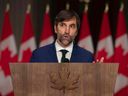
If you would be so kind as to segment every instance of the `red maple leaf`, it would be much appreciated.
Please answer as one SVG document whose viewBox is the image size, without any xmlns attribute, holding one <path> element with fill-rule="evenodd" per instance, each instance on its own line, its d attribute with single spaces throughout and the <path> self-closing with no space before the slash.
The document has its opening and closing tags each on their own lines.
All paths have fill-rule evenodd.
<svg viewBox="0 0 128 96">
<path fill-rule="evenodd" d="M 30 62 L 30 58 L 32 54 L 32 52 L 29 47 L 28 49 L 23 51 L 23 57 L 21 61 L 22 62 Z"/>
<path fill-rule="evenodd" d="M 115 61 L 120 63 L 123 62 L 123 50 L 121 46 L 120 46 L 116 48 L 115 49 Z"/>
<path fill-rule="evenodd" d="M 9 49 L 7 48 L 1 52 L 1 66 L 5 73 L 5 75 L 10 75 L 9 62 L 10 64 L 11 58 L 11 53 Z"/>
<path fill-rule="evenodd" d="M 123 74 L 128 76 L 128 65 L 126 61 L 128 58 L 126 60 L 126 56 L 124 56 L 123 51 L 124 51 L 122 47 L 123 46 L 118 46 L 120 47 L 115 48 L 115 62 L 118 62 L 119 64 L 119 73 L 123 73 Z"/>
</svg>

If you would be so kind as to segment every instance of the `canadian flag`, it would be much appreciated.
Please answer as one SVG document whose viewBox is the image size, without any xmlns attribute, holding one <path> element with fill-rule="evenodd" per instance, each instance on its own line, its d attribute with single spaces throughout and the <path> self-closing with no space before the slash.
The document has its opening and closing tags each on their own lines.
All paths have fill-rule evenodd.
<svg viewBox="0 0 128 96">
<path fill-rule="evenodd" d="M 93 43 L 92 42 L 92 38 L 90 32 L 90 27 L 89 27 L 87 15 L 88 5 L 87 6 L 86 4 L 85 9 L 83 13 L 83 17 L 80 31 L 78 44 L 79 46 L 88 50 L 93 53 L 94 53 Z"/>
<path fill-rule="evenodd" d="M 11 96 L 15 95 L 13 93 L 13 88 L 10 74 L 9 63 L 12 62 L 17 62 L 17 57 L 18 59 L 17 53 L 16 42 L 15 44 L 14 36 L 12 30 L 10 21 L 9 16 L 9 8 L 10 10 L 9 4 L 7 4 L 5 13 L 4 18 L 2 30 L 2 33 L 0 41 L 0 53 L 1 51 L 0 64 L 1 67 L 0 72 L 0 96 Z"/>
<path fill-rule="evenodd" d="M 115 96 L 128 96 L 128 37 L 126 33 L 126 22 L 125 17 L 123 11 L 123 7 L 124 7 L 122 3 L 118 16 L 117 29 L 117 30 L 115 42 L 115 48 L 114 61 L 119 63 L 119 72 L 117 78 L 115 89 Z"/>
<path fill-rule="evenodd" d="M 110 29 L 108 17 L 108 4 L 106 4 L 105 11 L 103 15 L 103 19 L 101 25 L 101 30 L 98 43 L 96 53 L 96 59 L 99 59 L 99 61 L 101 57 L 104 57 L 104 62 L 113 62 L 114 51 L 113 50 L 113 43 Z"/>
<path fill-rule="evenodd" d="M 22 37 L 21 44 L 19 52 L 19 56 L 18 61 L 21 62 L 29 62 L 30 60 L 31 54 L 32 56 L 32 52 L 35 48 L 36 50 L 36 43 L 34 35 L 33 28 L 30 16 L 31 5 L 29 3 L 28 5 L 26 13 L 26 16 L 24 26 Z"/>
<path fill-rule="evenodd" d="M 40 47 L 47 45 L 53 42 L 54 40 L 52 29 L 49 15 L 49 8 L 50 8 L 48 4 L 46 7 L 46 12 L 45 12 L 43 20 L 44 20 L 42 30 L 41 36 L 40 41 L 41 39 L 40 43 Z"/>
</svg>

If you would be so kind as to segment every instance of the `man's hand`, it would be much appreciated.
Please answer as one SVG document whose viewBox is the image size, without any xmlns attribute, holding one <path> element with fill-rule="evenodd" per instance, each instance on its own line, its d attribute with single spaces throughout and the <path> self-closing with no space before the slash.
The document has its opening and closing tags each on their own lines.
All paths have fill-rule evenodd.
<svg viewBox="0 0 128 96">
<path fill-rule="evenodd" d="M 98 58 L 95 62 L 94 60 L 93 63 L 103 63 L 104 61 L 104 57 L 101 57 L 100 60 Z"/>
</svg>

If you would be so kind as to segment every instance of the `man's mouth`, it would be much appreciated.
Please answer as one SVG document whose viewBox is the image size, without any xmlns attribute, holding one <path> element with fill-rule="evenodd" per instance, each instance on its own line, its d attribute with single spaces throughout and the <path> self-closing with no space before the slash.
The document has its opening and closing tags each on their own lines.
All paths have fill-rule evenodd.
<svg viewBox="0 0 128 96">
<path fill-rule="evenodd" d="M 69 39 L 71 37 L 68 35 L 63 35 L 63 39 Z"/>
</svg>

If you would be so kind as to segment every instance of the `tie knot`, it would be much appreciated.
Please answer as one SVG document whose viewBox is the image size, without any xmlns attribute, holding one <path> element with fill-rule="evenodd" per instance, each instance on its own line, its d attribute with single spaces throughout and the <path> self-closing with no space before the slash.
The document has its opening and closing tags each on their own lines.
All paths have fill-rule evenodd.
<svg viewBox="0 0 128 96">
<path fill-rule="evenodd" d="M 66 55 L 66 54 L 68 51 L 64 49 L 60 50 L 62 53 L 62 55 Z"/>
</svg>

